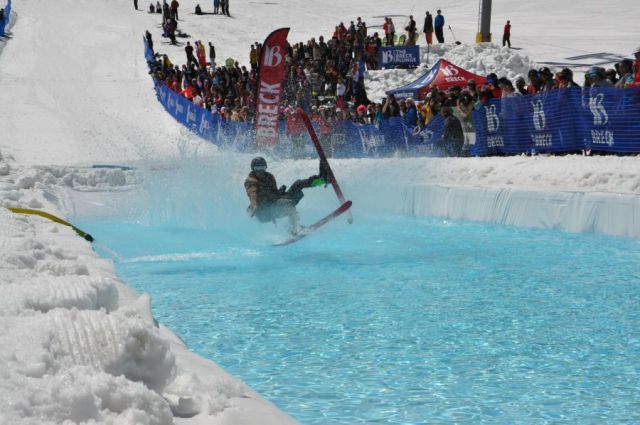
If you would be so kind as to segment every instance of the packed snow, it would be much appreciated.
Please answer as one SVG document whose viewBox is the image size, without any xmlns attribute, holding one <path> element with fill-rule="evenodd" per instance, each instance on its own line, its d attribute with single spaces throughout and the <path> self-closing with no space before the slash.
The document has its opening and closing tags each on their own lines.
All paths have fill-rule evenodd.
<svg viewBox="0 0 640 425">
<path fill-rule="evenodd" d="M 209 361 L 192 354 L 173 333 L 153 320 L 148 296 L 135 293 L 118 277 L 111 262 L 100 258 L 72 229 L 34 216 L 14 214 L 0 207 L 0 283 L 3 294 L 0 304 L 0 424 L 96 423 L 105 424 L 282 424 L 296 421 Z M 0 41 L 0 195 L 3 206 L 38 209 L 66 218 L 96 212 L 105 198 L 136 193 L 145 175 L 134 170 L 91 167 L 100 163 L 163 168 L 194 157 L 208 158 L 212 165 L 231 162 L 243 174 L 250 157 L 222 152 L 185 130 L 166 113 L 157 101 L 143 55 L 142 33 L 152 31 L 157 51 L 168 53 L 176 63 L 184 63 L 184 51 L 160 38 L 160 17 L 145 13 L 149 2 L 139 1 L 142 11 L 134 11 L 132 1 L 55 1 L 20 0 L 13 3 L 11 38 Z M 640 29 L 636 21 L 640 7 L 636 0 L 585 1 L 580 4 L 547 0 L 527 3 L 499 0 L 493 2 L 493 38 L 499 42 L 504 21 L 511 19 L 513 50 L 473 44 L 477 27 L 477 1 L 456 1 L 429 6 L 432 13 L 439 6 L 462 45 L 456 47 L 448 30 L 445 34 L 448 43 L 428 49 L 420 37 L 422 59 L 431 65 L 441 57 L 479 74 L 491 72 L 512 78 L 534 66 L 573 67 L 578 72 L 603 61 L 609 67 L 640 44 Z M 343 181 L 368 178 L 371 168 L 389 184 L 402 188 L 423 185 L 444 187 L 529 190 L 543 193 L 577 192 L 639 197 L 638 157 L 517 157 L 497 158 L 401 158 L 334 161 Z M 412 12 L 420 28 L 425 8 L 408 1 L 310 1 L 231 2 L 231 17 L 192 14 L 197 0 L 182 0 L 179 27 L 194 40 L 213 41 L 221 58 L 232 57 L 247 65 L 249 46 L 280 26 L 291 26 L 290 41 L 297 42 L 332 33 L 335 24 L 361 16 L 374 31 L 385 15 L 393 15 L 399 28 Z M 407 83 L 426 70 L 424 66 L 412 71 L 378 71 L 367 74 L 367 89 L 371 99 L 382 98 L 384 90 Z M 278 165 L 284 178 L 295 175 L 310 164 L 285 161 Z M 93 200 L 83 205 L 74 201 L 78 192 Z M 211 2 L 200 2 L 204 12 L 211 12 Z"/>
</svg>

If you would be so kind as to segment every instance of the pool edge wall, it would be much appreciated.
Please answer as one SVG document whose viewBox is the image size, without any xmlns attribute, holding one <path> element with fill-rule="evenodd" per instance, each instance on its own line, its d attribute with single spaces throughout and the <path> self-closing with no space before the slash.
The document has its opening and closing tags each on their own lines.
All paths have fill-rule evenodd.
<svg viewBox="0 0 640 425">
<path fill-rule="evenodd" d="M 555 191 L 542 191 L 522 189 L 476 187 L 459 187 L 436 185 L 414 185 L 405 189 L 400 212 L 417 216 L 441 217 L 453 220 L 464 220 L 532 228 L 557 229 L 574 233 L 593 233 L 636 238 L 640 237 L 640 195 L 632 194 L 617 194 L 597 192 Z"/>
</svg>

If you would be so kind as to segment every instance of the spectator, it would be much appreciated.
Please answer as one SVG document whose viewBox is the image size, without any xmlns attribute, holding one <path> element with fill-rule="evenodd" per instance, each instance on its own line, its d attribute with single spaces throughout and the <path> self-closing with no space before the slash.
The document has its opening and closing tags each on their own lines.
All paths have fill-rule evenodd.
<svg viewBox="0 0 640 425">
<path fill-rule="evenodd" d="M 190 43 L 188 40 L 187 43 L 184 49 L 186 54 L 187 61 L 187 65 L 191 64 L 192 62 L 197 64 L 197 61 L 194 55 L 194 48 Z"/>
<path fill-rule="evenodd" d="M 203 68 L 207 67 L 206 66 L 206 50 L 204 44 L 200 40 L 196 43 L 197 51 L 196 49 L 196 53 L 198 60 L 198 64 Z"/>
<path fill-rule="evenodd" d="M 405 100 L 406 109 L 403 115 L 403 123 L 407 129 L 412 130 L 417 126 L 418 122 L 417 109 L 413 98 L 410 97 Z"/>
<path fill-rule="evenodd" d="M 172 45 L 176 45 L 177 43 L 175 36 L 175 33 L 177 29 L 177 21 L 174 19 L 170 19 L 166 21 L 166 31 L 167 35 L 170 39 Z"/>
<path fill-rule="evenodd" d="M 500 88 L 499 88 L 497 75 L 494 73 L 489 73 L 486 78 L 486 85 L 482 88 L 486 88 L 488 90 L 488 94 L 490 94 L 490 99 L 495 98 L 502 98 L 502 93 Z"/>
<path fill-rule="evenodd" d="M 385 45 L 390 45 L 389 40 L 389 19 L 390 18 L 386 17 L 384 19 L 383 29 L 385 36 Z M 337 28 L 336 26 L 336 30 L 337 32 Z"/>
<path fill-rule="evenodd" d="M 367 122 L 367 108 L 364 104 L 360 104 L 356 109 L 356 115 L 354 119 L 355 122 L 361 124 L 366 124 Z"/>
<path fill-rule="evenodd" d="M 407 40 L 406 44 L 407 46 L 411 46 L 415 45 L 416 39 L 415 40 L 416 32 L 416 23 L 411 14 L 409 17 L 409 22 L 405 29 L 407 32 Z"/>
<path fill-rule="evenodd" d="M 434 26 L 436 37 L 438 41 L 438 43 L 443 43 L 445 42 L 444 38 L 443 29 L 445 24 L 445 20 L 443 15 L 441 14 L 441 10 L 437 9 L 437 15 L 434 22 Z"/>
<path fill-rule="evenodd" d="M 198 15 L 203 15 L 202 10 L 199 4 L 197 4 L 195 8 L 195 14 Z"/>
<path fill-rule="evenodd" d="M 477 100 L 478 96 L 477 84 L 475 80 L 471 79 L 467 81 L 467 89 L 474 103 Z"/>
<path fill-rule="evenodd" d="M 568 68 L 563 68 L 558 75 L 558 88 L 565 88 L 580 87 L 573 79 L 573 72 Z"/>
<path fill-rule="evenodd" d="M 460 119 L 465 138 L 465 142 L 463 148 L 463 152 L 468 152 L 471 145 L 475 144 L 475 131 L 473 123 L 473 113 L 475 109 L 474 100 L 468 89 L 462 90 L 462 91 L 457 103 L 457 108 L 460 114 L 461 119 Z M 523 83 L 524 79 L 522 79 Z"/>
<path fill-rule="evenodd" d="M 382 109 L 382 113 L 384 114 L 385 120 L 391 117 L 395 117 L 400 116 L 400 107 L 393 94 L 389 94 L 386 99 L 384 103 Z"/>
<path fill-rule="evenodd" d="M 179 20 L 178 16 L 178 12 L 179 4 L 177 0 L 172 0 L 171 3 L 170 8 L 171 18 L 175 19 L 176 21 Z"/>
<path fill-rule="evenodd" d="M 542 83 L 540 79 L 538 71 L 534 69 L 530 69 L 528 73 L 529 83 L 527 87 L 527 90 L 529 94 L 535 94 L 539 92 L 541 87 Z"/>
<path fill-rule="evenodd" d="M 300 158 L 304 157 L 305 147 L 305 141 L 304 137 L 306 129 L 302 120 L 293 108 L 284 108 L 287 114 L 285 134 L 289 137 L 292 143 L 292 154 L 294 158 Z"/>
<path fill-rule="evenodd" d="M 385 119 L 385 117 L 382 111 L 382 105 L 376 102 L 375 106 L 374 125 L 379 128 L 381 124 Z"/>
<path fill-rule="evenodd" d="M 257 70 L 258 64 L 257 50 L 255 46 L 256 45 L 251 45 L 249 58 L 250 60 L 250 65 L 252 70 Z"/>
<path fill-rule="evenodd" d="M 510 49 L 511 47 L 510 37 L 511 33 L 511 25 L 509 20 L 507 20 L 507 22 L 504 27 L 503 37 L 502 44 L 503 48 L 507 43 Z"/>
<path fill-rule="evenodd" d="M 432 37 L 434 28 L 433 27 L 433 20 L 432 16 L 429 11 L 426 11 L 425 21 L 424 22 L 423 31 L 425 34 L 426 41 L 428 45 L 432 45 Z"/>
<path fill-rule="evenodd" d="M 170 6 L 169 5 L 166 0 L 163 0 L 162 10 L 163 16 L 163 22 L 165 22 L 171 18 Z"/>
<path fill-rule="evenodd" d="M 213 1 L 214 9 L 214 14 L 219 14 L 220 2 L 220 0 L 215 0 Z"/>
<path fill-rule="evenodd" d="M 589 81 L 589 87 L 611 87 L 612 85 L 610 81 L 607 78 L 605 69 L 600 67 L 594 66 L 589 69 L 585 75 L 585 76 Z"/>
<path fill-rule="evenodd" d="M 609 69 L 607 70 L 606 71 L 606 78 L 611 82 L 614 87 L 617 82 L 618 80 L 616 74 L 617 76 L 617 73 L 615 69 Z"/>
<path fill-rule="evenodd" d="M 526 88 L 526 83 L 525 79 L 521 76 L 519 76 L 516 80 L 516 92 L 517 96 L 518 94 L 522 96 L 527 95 L 529 94 Z"/>
<path fill-rule="evenodd" d="M 345 87 L 344 81 L 342 77 L 340 77 L 336 85 L 336 107 L 341 109 L 345 109 L 346 107 L 346 102 L 345 98 L 346 86 Z"/>
<path fill-rule="evenodd" d="M 225 15 L 228 17 L 230 17 L 229 6 L 230 0 L 223 0 L 221 1 L 222 11 L 223 15 Z"/>
<path fill-rule="evenodd" d="M 215 70 L 216 66 L 215 61 L 216 57 L 215 48 L 211 41 L 210 43 L 209 41 L 209 58 L 211 67 Z"/>
<path fill-rule="evenodd" d="M 506 78 L 502 78 L 497 81 L 499 81 L 498 85 L 501 90 L 501 98 L 515 97 L 516 93 L 514 88 L 512 82 Z"/>
<path fill-rule="evenodd" d="M 133 2 L 135 10 L 138 10 L 138 0 L 133 0 Z M 0 20 L 2 20 L 1 18 Z"/>
<path fill-rule="evenodd" d="M 634 81 L 633 68 L 633 61 L 630 59 L 624 59 L 618 66 L 618 71 L 620 78 L 615 86 L 619 88 L 624 88 L 628 87 L 632 85 Z"/>
<path fill-rule="evenodd" d="M 155 12 L 158 14 L 162 13 L 162 7 L 159 1 L 159 0 L 156 3 Z"/>
<path fill-rule="evenodd" d="M 171 17 L 177 21 L 179 21 L 178 16 L 178 7 L 180 7 L 180 3 L 178 3 L 178 0 L 171 0 Z"/>
<path fill-rule="evenodd" d="M 462 126 L 459 120 L 453 115 L 451 107 L 447 106 L 442 106 L 441 113 L 444 119 L 444 129 L 442 139 L 436 142 L 436 146 L 440 149 L 443 154 L 450 156 L 462 156 L 462 150 L 464 143 L 464 134 Z"/>
<path fill-rule="evenodd" d="M 389 39 L 387 45 L 394 46 L 395 44 L 395 26 L 392 20 L 392 18 L 389 18 L 389 26 L 388 24 L 389 30 Z"/>
<path fill-rule="evenodd" d="M 153 3 L 150 3 L 149 10 L 149 12 L 147 13 L 155 14 L 155 8 Z"/>
<path fill-rule="evenodd" d="M 540 91 L 548 91 L 554 89 L 554 82 L 552 73 L 548 67 L 541 68 L 539 73 L 541 84 Z"/>
<path fill-rule="evenodd" d="M 145 36 L 149 49 L 153 52 L 154 45 L 153 44 L 152 35 L 148 30 L 145 32 Z"/>
</svg>

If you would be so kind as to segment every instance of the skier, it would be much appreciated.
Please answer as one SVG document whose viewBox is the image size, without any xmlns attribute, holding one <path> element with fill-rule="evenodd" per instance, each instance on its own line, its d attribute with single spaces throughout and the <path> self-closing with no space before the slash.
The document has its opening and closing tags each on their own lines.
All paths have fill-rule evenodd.
<svg viewBox="0 0 640 425">
<path fill-rule="evenodd" d="M 438 43 L 444 43 L 444 39 L 443 30 L 445 24 L 445 20 L 443 15 L 441 14 L 441 10 L 437 10 L 437 16 L 435 17 L 434 26 L 436 37 L 438 41 Z"/>
<path fill-rule="evenodd" d="M 319 175 L 313 175 L 306 179 L 296 180 L 288 190 L 284 185 L 278 189 L 275 178 L 271 173 L 267 172 L 267 161 L 262 157 L 256 157 L 251 162 L 251 171 L 243 184 L 250 202 L 247 212 L 251 218 L 255 216 L 261 222 L 266 223 L 287 216 L 289 220 L 289 231 L 291 235 L 297 235 L 300 229 L 299 215 L 295 207 L 304 196 L 302 189 L 329 184 L 329 177 L 326 168 L 321 165 Z"/>
</svg>

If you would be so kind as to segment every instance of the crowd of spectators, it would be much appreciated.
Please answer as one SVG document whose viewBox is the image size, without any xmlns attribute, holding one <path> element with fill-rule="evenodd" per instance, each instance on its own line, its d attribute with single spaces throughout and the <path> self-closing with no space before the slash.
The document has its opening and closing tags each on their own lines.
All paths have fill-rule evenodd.
<svg viewBox="0 0 640 425">
<path fill-rule="evenodd" d="M 336 121 L 351 120 L 357 123 L 380 125 L 382 121 L 394 117 L 400 117 L 407 128 L 418 131 L 438 114 L 442 114 L 446 122 L 458 128 L 457 120 L 467 132 L 472 132 L 472 111 L 491 99 L 534 94 L 545 91 L 581 86 L 574 81 L 573 72 L 568 67 L 554 73 L 547 67 L 530 70 L 526 76 L 519 76 L 513 81 L 490 73 L 486 78 L 486 83 L 480 86 L 474 81 L 442 91 L 435 87 L 431 88 L 425 99 L 418 103 L 412 98 L 397 101 L 392 94 L 379 102 L 368 99 L 364 83 L 364 69 L 377 69 L 377 51 L 380 47 L 393 44 L 397 39 L 392 18 L 385 18 L 383 40 L 376 31 L 370 36 L 366 23 L 359 17 L 347 26 L 342 22 L 337 25 L 331 38 L 327 40 L 322 36 L 287 46 L 286 71 L 281 119 L 287 121 L 288 135 L 295 135 L 295 120 L 292 116 L 296 107 L 302 107 L 319 126 L 323 134 L 328 133 Z M 223 67 L 216 64 L 214 46 L 209 42 L 209 56 L 205 56 L 205 46 L 197 40 L 194 48 L 188 41 L 185 47 L 186 63 L 180 66 L 174 65 L 166 55 L 157 55 L 157 60 L 151 65 L 154 76 L 172 90 L 228 121 L 252 122 L 254 114 L 254 97 L 257 87 L 261 44 L 257 42 L 251 46 L 249 54 L 249 68 L 240 65 L 238 61 L 226 62 Z M 635 52 L 636 60 L 625 59 L 610 69 L 592 67 L 585 75 L 582 87 L 626 87 L 640 83 L 640 47 Z M 405 29 L 409 34 L 409 44 L 417 39 L 415 22 L 411 16 Z M 462 154 L 463 150 L 456 140 L 454 154 Z"/>
</svg>

